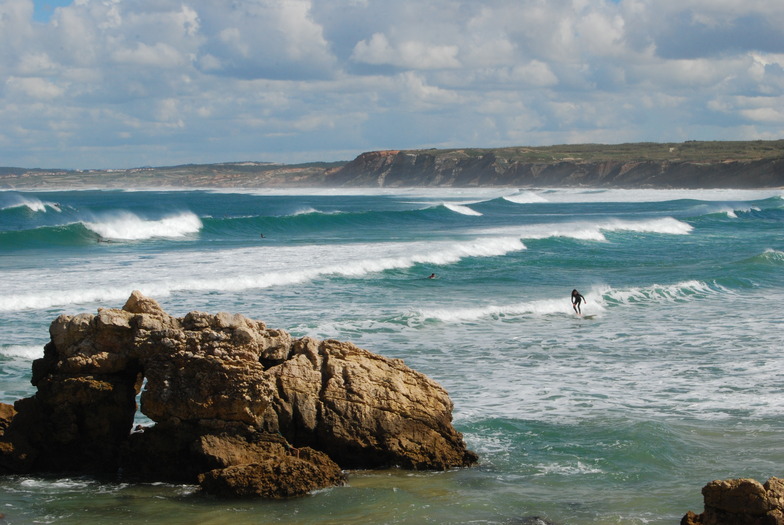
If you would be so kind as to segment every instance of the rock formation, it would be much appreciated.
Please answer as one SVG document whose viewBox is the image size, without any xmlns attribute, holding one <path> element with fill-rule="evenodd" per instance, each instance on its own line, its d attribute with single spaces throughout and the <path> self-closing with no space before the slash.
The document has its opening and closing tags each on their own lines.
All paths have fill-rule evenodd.
<svg viewBox="0 0 784 525">
<path fill-rule="evenodd" d="M 784 480 L 775 477 L 769 479 L 764 485 L 752 479 L 737 479 L 713 481 L 705 486 L 702 490 L 704 501 L 704 512 L 698 515 L 690 511 L 681 521 L 681 525 L 784 525 Z"/>
<path fill-rule="evenodd" d="M 60 315 L 50 326 L 51 341 L 44 347 L 44 356 L 33 363 L 33 384 L 38 388 L 35 396 L 17 401 L 13 406 L 0 404 L 0 473 L 41 472 L 119 473 L 124 479 L 157 480 L 200 484 L 206 491 L 221 495 L 283 497 L 301 495 L 318 488 L 342 483 L 344 468 L 370 468 L 395 465 L 415 469 L 443 469 L 474 464 L 476 458 L 451 424 L 452 403 L 443 388 L 425 376 L 406 367 L 402 361 L 383 358 L 346 342 L 299 339 L 239 315 L 192 312 L 179 319 L 169 315 L 153 300 L 134 292 L 122 309 L 99 309 L 98 314 Z M 132 430 L 138 393 L 142 413 L 156 423 L 151 427 Z"/>
</svg>

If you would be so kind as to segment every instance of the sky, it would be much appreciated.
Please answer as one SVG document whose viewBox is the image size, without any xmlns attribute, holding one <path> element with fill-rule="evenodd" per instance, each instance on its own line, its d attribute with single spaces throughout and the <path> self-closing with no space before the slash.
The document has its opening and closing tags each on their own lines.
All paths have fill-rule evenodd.
<svg viewBox="0 0 784 525">
<path fill-rule="evenodd" d="M 95 169 L 241 161 L 298 162 L 350 160 L 366 150 L 527 146 L 580 143 L 677 142 L 688 140 L 784 139 L 784 2 L 777 0 L 0 0 L 0 167 Z"/>
</svg>

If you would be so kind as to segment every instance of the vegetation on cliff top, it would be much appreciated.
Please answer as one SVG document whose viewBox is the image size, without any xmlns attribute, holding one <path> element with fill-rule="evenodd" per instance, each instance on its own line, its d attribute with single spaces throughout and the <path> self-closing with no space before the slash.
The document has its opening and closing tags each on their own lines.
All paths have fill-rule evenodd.
<svg viewBox="0 0 784 525">
<path fill-rule="evenodd" d="M 546 164 L 565 161 L 578 162 L 593 162 L 616 161 L 624 162 L 653 161 L 713 162 L 758 160 L 784 157 L 784 140 L 768 141 L 688 141 L 681 143 L 628 143 L 611 145 L 601 144 L 580 144 L 531 147 L 483 148 L 415 150 L 407 150 L 411 153 L 430 152 L 442 156 L 480 157 L 492 152 L 497 158 L 513 162 Z"/>
</svg>

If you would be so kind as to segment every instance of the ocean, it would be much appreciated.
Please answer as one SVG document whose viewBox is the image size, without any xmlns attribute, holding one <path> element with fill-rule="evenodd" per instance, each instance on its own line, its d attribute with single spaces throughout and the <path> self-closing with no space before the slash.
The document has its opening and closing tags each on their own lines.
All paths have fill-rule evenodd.
<svg viewBox="0 0 784 525">
<path fill-rule="evenodd" d="M 42 355 L 50 323 L 60 314 L 94 313 L 101 307 L 121 307 L 133 290 L 139 290 L 178 317 L 192 311 L 239 313 L 300 337 L 337 338 L 405 363 L 442 384 L 454 402 L 454 424 L 481 459 L 477 467 L 441 472 L 414 472 L 395 469 L 349 472 L 349 484 L 288 501 L 228 501 L 203 496 L 192 486 L 79 477 L 14 475 L 0 478 L 0 523 L 135 524 L 675 524 L 688 511 L 702 512 L 701 488 L 711 480 L 744 477 L 761 480 L 784 475 L 784 357 L 781 327 L 784 292 L 784 197 L 782 190 L 637 190 L 480 188 L 470 189 L 183 191 L 2 191 L 0 204 L 0 401 L 8 403 L 35 393 L 30 381 L 32 360 Z M 586 296 L 582 317 L 574 313 L 569 300 L 573 288 Z"/>
</svg>

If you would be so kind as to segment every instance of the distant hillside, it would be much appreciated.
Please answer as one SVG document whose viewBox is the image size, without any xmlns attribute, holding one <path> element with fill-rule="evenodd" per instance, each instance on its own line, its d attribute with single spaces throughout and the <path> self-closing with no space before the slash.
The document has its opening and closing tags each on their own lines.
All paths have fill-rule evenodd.
<svg viewBox="0 0 784 525">
<path fill-rule="evenodd" d="M 767 141 L 656 143 L 636 143 L 613 145 L 592 144 L 480 149 L 476 148 L 378 151 L 365 153 L 350 162 L 315 163 L 291 165 L 257 162 L 247 162 L 89 171 L 0 168 L 0 189 L 84 188 L 231 188 L 296 187 L 468 187 L 491 186 L 532 187 L 706 188 L 784 187 L 784 140 Z"/>
<path fill-rule="evenodd" d="M 143 167 L 127 169 L 87 170 L 60 170 L 8 168 L 0 168 L 0 187 L 5 189 L 86 188 L 224 188 L 235 187 L 244 188 L 290 186 L 322 186 L 327 171 L 342 166 L 346 162 L 321 162 L 291 165 L 259 162 L 237 162 L 201 165 L 192 164 L 164 167 Z"/>
</svg>

